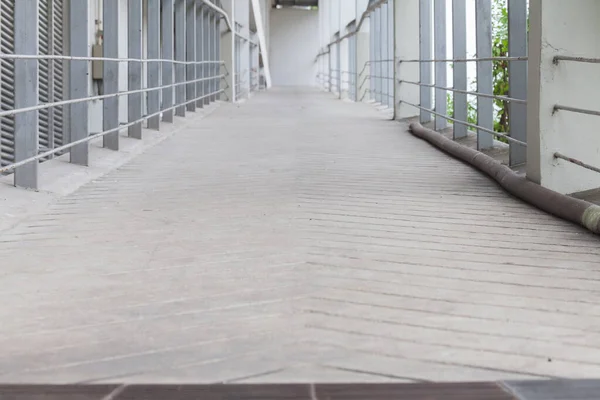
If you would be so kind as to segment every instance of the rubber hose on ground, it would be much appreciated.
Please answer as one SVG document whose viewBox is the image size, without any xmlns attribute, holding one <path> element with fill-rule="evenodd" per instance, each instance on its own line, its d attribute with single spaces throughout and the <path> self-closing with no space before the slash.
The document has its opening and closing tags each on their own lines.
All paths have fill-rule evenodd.
<svg viewBox="0 0 600 400">
<path fill-rule="evenodd" d="M 583 226 L 596 234 L 600 234 L 600 207 L 592 203 L 555 192 L 517 175 L 514 171 L 492 158 L 476 150 L 461 145 L 432 130 L 425 128 L 418 123 L 411 123 L 410 132 L 414 135 L 426 141 L 452 156 L 466 162 L 493 178 L 500 186 L 513 195 L 542 210 L 561 218 Z"/>
</svg>

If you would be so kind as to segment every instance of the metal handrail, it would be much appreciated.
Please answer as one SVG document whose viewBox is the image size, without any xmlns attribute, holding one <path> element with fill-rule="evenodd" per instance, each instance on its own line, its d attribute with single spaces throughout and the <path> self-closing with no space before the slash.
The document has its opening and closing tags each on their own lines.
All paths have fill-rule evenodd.
<svg viewBox="0 0 600 400">
<path fill-rule="evenodd" d="M 87 143 L 93 140 L 104 136 L 108 134 L 120 131 L 127 128 L 141 123 L 153 117 L 158 116 L 165 112 L 170 111 L 175 109 L 208 97 L 214 96 L 225 91 L 222 89 L 217 91 L 194 98 L 194 99 L 179 103 L 159 111 L 145 116 L 135 121 L 130 122 L 111 129 L 94 134 L 87 137 L 52 149 L 41 153 L 37 155 L 0 168 L 0 174 L 9 172 L 21 166 L 37 161 L 64 151 L 81 144 Z M 188 84 L 192 82 L 184 82 Z"/>
</svg>

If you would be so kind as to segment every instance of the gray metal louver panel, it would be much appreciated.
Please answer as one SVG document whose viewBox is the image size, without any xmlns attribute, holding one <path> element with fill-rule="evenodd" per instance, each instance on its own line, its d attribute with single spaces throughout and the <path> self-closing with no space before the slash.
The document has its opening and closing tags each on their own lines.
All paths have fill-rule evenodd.
<svg viewBox="0 0 600 400">
<path fill-rule="evenodd" d="M 50 55 L 50 42 L 49 25 L 50 11 L 49 9 L 51 0 L 39 0 L 39 21 L 38 25 L 39 39 L 39 55 Z M 39 62 L 39 103 L 44 104 L 50 102 L 50 86 L 51 78 L 50 61 L 42 58 Z M 46 149 L 51 147 L 50 138 L 51 133 L 50 120 L 50 109 L 43 109 L 39 111 L 39 145 L 41 149 Z"/>
<path fill-rule="evenodd" d="M 63 0 L 39 0 L 39 54 L 44 55 L 64 55 L 63 7 Z M 64 97 L 64 73 L 63 60 L 40 60 L 40 87 L 39 100 L 41 104 L 61 101 Z M 63 126 L 63 107 L 54 107 L 47 109 L 40 110 L 39 119 L 39 140 L 40 152 L 60 146 L 64 143 Z"/>
<path fill-rule="evenodd" d="M 10 54 L 14 53 L 14 0 L 0 0 L 0 52 Z M 0 108 L 4 111 L 14 109 L 14 60 L 2 59 L 0 62 Z M 2 117 L 0 120 L 0 164 L 3 166 L 14 162 L 14 117 Z"/>
</svg>

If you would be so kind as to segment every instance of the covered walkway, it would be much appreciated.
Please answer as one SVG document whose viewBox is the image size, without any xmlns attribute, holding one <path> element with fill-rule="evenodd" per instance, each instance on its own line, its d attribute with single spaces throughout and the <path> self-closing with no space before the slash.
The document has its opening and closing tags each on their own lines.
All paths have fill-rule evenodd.
<svg viewBox="0 0 600 400">
<path fill-rule="evenodd" d="M 407 133 L 406 127 L 367 104 L 343 102 L 317 90 L 274 88 L 240 104 L 221 103 L 214 112 L 153 147 L 121 167 L 61 198 L 0 234 L 0 300 L 0 382 L 134 382 L 425 381 L 487 380 L 550 377 L 597 377 L 600 373 L 600 251 L 597 237 L 578 227 L 554 218 L 508 196 L 489 179 Z"/>
</svg>

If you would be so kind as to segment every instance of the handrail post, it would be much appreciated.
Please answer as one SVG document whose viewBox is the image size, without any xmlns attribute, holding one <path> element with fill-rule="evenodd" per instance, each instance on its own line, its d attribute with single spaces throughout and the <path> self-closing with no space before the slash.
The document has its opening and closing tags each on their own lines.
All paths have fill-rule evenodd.
<svg viewBox="0 0 600 400">
<path fill-rule="evenodd" d="M 89 56 L 89 47 L 88 43 L 89 27 L 89 2 L 85 1 L 69 1 L 69 22 L 70 30 L 69 41 L 70 55 L 73 56 L 85 57 Z M 79 99 L 89 96 L 89 77 L 90 67 L 88 61 L 71 61 L 68 66 L 69 76 L 69 99 Z M 71 142 L 86 138 L 89 134 L 88 117 L 89 106 L 87 102 L 81 102 L 69 106 L 69 129 Z M 89 164 L 89 148 L 88 143 L 83 143 L 70 149 L 70 163 L 86 166 Z"/>
<path fill-rule="evenodd" d="M 15 4 L 15 54 L 28 55 L 37 55 L 39 43 L 38 24 L 39 6 L 37 0 L 29 1 L 17 0 Z M 37 105 L 39 96 L 39 63 L 37 59 L 16 59 L 14 63 L 15 67 L 15 108 L 23 108 Z M 37 155 L 39 143 L 38 128 L 39 115 L 38 110 L 20 113 L 15 115 L 15 163 Z M 39 163 L 35 161 L 16 168 L 14 179 L 15 186 L 33 189 L 38 189 Z"/>
<path fill-rule="evenodd" d="M 128 32 L 127 36 L 128 44 L 128 57 L 134 59 L 142 59 L 142 0 L 129 0 L 127 13 L 128 19 Z M 128 62 L 128 90 L 138 90 L 142 88 L 142 63 L 138 62 Z M 142 116 L 142 93 L 135 93 L 127 95 L 128 105 L 128 122 L 138 121 Z M 142 139 L 142 122 L 134 124 L 128 128 L 128 136 L 132 138 Z"/>
<path fill-rule="evenodd" d="M 118 48 L 119 44 L 119 2 L 112 0 L 103 0 L 103 47 L 104 57 L 119 58 Z M 116 61 L 103 61 L 103 90 L 104 94 L 113 94 L 118 92 L 119 88 L 119 63 Z M 103 130 L 107 131 L 119 127 L 119 98 L 115 97 L 103 99 Z M 103 147 L 113 150 L 119 150 L 119 132 L 116 131 L 103 136 Z"/>
<path fill-rule="evenodd" d="M 148 0 L 147 11 L 148 15 L 147 42 L 147 55 L 149 59 L 161 59 L 160 50 L 160 0 Z M 148 63 L 147 70 L 147 84 L 148 88 L 155 88 L 160 86 L 160 62 Z M 152 114 L 157 113 L 160 109 L 160 94 L 159 90 L 148 91 L 147 104 L 148 114 Z M 157 115 L 148 119 L 148 129 L 160 130 L 160 117 Z"/>
</svg>

